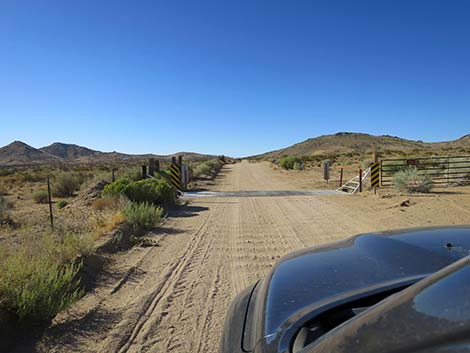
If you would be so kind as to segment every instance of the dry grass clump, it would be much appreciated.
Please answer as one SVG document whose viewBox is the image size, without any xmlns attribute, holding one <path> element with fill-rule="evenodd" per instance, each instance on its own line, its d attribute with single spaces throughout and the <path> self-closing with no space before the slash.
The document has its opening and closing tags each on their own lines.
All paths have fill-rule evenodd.
<svg viewBox="0 0 470 353">
<path fill-rule="evenodd" d="M 210 159 L 212 160 L 205 161 L 198 164 L 193 168 L 193 176 L 197 178 L 204 177 L 215 177 L 224 163 L 219 159 Z"/>
<path fill-rule="evenodd" d="M 12 202 L 8 201 L 5 197 L 1 196 L 0 197 L 0 221 L 1 221 L 7 217 L 9 213 L 9 212 L 13 207 L 13 206 Z"/>
<path fill-rule="evenodd" d="M 93 237 L 89 234 L 71 234 L 45 233 L 22 245 L 21 249 L 11 249 L 9 255 L 3 254 L 0 264 L 0 309 L 15 314 L 19 321 L 26 322 L 30 324 L 49 321 L 61 310 L 80 297 L 83 292 L 77 279 L 81 264 L 77 259 L 89 255 L 93 252 Z"/>
<path fill-rule="evenodd" d="M 52 188 L 53 190 L 53 195 L 57 197 L 70 197 L 74 195 L 74 193 L 80 189 L 81 181 L 79 177 L 75 175 L 68 173 L 63 173 L 56 178 L 53 182 Z"/>
<path fill-rule="evenodd" d="M 48 194 L 46 191 L 40 190 L 35 192 L 34 192 L 32 196 L 34 201 L 39 204 L 44 204 L 48 203 L 49 197 L 48 199 Z"/>
<path fill-rule="evenodd" d="M 161 207 L 155 206 L 149 203 L 136 203 L 134 202 L 122 210 L 122 214 L 125 216 L 126 220 L 135 230 L 140 231 L 144 231 L 153 229 L 161 220 L 163 216 L 163 210 Z"/>
<path fill-rule="evenodd" d="M 26 321 L 30 323 L 39 322 L 46 322 L 50 320 L 61 310 L 80 297 L 82 293 L 75 278 L 80 268 L 80 264 L 72 264 L 63 265 L 46 255 L 37 254 L 33 256 L 23 251 L 10 256 L 1 264 L 0 281 L 0 308 L 16 315 L 20 321 Z"/>
<path fill-rule="evenodd" d="M 99 198 L 93 201 L 92 206 L 95 210 L 99 211 L 112 210 L 120 210 L 124 208 L 129 205 L 129 201 L 126 197 L 122 196 L 119 196 L 115 197 L 111 197 Z"/>
<path fill-rule="evenodd" d="M 4 196 L 8 194 L 8 192 L 6 186 L 2 184 L 1 186 L 0 184 L 0 196 Z"/>
</svg>

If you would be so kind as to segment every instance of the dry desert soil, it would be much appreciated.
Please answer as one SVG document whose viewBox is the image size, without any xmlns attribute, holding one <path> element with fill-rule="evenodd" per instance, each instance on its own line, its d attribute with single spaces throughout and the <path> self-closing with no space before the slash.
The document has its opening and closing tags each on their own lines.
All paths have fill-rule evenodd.
<svg viewBox="0 0 470 353">
<path fill-rule="evenodd" d="M 382 189 L 377 196 L 366 192 L 360 195 L 328 195 L 195 198 L 172 214 L 160 228 L 147 236 L 153 241 L 153 246 L 137 246 L 128 251 L 113 254 L 99 279 L 98 286 L 66 312 L 58 316 L 43 338 L 29 347 L 22 347 L 23 351 L 50 352 L 164 352 L 187 353 L 217 352 L 226 311 L 234 296 L 249 285 L 266 274 L 280 257 L 295 250 L 342 239 L 359 233 L 407 227 L 470 223 L 470 188 L 453 188 L 425 196 L 388 195 Z M 286 173 L 275 170 L 267 163 L 251 163 L 245 162 L 224 166 L 211 189 L 213 191 L 299 190 L 309 186 L 309 173 Z M 408 208 L 398 205 L 405 199 L 410 200 Z"/>
</svg>

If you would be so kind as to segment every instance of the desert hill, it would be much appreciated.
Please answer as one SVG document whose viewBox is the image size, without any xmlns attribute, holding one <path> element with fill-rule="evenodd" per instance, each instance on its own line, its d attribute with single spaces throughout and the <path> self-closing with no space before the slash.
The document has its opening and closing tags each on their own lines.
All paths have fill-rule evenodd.
<svg viewBox="0 0 470 353">
<path fill-rule="evenodd" d="M 386 135 L 376 136 L 362 133 L 344 132 L 330 135 L 325 135 L 309 139 L 291 146 L 251 157 L 257 159 L 262 159 L 277 158 L 285 155 L 306 156 L 326 156 L 330 155 L 363 154 L 369 153 L 375 150 L 385 155 L 400 155 L 413 153 L 438 154 L 438 152 L 450 151 L 464 153 L 470 153 L 470 135 L 466 135 L 454 141 L 434 142 L 428 142 L 409 140 L 398 137 Z"/>
<path fill-rule="evenodd" d="M 170 155 L 164 155 L 144 154 L 136 155 L 117 152 L 103 152 L 90 149 L 82 146 L 57 142 L 47 146 L 38 149 L 20 141 L 14 141 L 14 142 L 0 148 L 0 165 L 18 165 L 41 164 L 76 163 L 86 163 L 129 162 L 145 160 L 151 157 L 166 161 L 171 159 L 171 157 L 181 155 L 187 160 L 200 160 L 214 158 L 215 156 L 190 152 L 181 152 Z"/>
</svg>

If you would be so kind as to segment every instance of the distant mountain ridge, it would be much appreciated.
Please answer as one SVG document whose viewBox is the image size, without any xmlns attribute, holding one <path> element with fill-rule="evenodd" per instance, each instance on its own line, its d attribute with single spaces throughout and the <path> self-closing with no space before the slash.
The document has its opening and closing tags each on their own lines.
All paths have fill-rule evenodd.
<svg viewBox="0 0 470 353">
<path fill-rule="evenodd" d="M 280 149 L 249 157 L 250 158 L 277 158 L 284 155 L 307 156 L 315 156 L 336 154 L 359 153 L 368 153 L 376 150 L 379 152 L 398 152 L 425 151 L 448 150 L 463 150 L 470 154 L 470 134 L 465 135 L 458 139 L 452 141 L 436 142 L 427 142 L 410 140 L 388 135 L 377 136 L 363 133 L 347 132 L 341 132 L 331 135 L 325 135 L 308 139 L 302 142 Z"/>
<path fill-rule="evenodd" d="M 59 158 L 70 160 L 79 159 L 85 157 L 96 156 L 104 153 L 94 150 L 73 144 L 69 144 L 57 142 L 45 147 L 39 148 L 39 150 L 55 156 Z"/>
<path fill-rule="evenodd" d="M 163 160 L 169 160 L 171 157 L 181 155 L 186 159 L 193 160 L 198 160 L 212 158 L 216 156 L 189 152 L 182 152 L 169 155 L 165 155 L 143 154 L 137 155 L 114 152 L 103 152 L 87 148 L 79 145 L 56 142 L 48 146 L 42 147 L 37 149 L 21 141 L 15 141 L 0 148 L 0 165 L 17 165 L 40 164 L 77 163 L 95 163 L 117 161 L 134 161 L 147 159 L 151 157 L 157 158 Z"/>
</svg>

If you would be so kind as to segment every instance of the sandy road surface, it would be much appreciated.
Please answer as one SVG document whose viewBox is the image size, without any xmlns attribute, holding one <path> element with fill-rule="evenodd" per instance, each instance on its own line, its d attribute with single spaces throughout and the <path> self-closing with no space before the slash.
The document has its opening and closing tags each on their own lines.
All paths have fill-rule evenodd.
<svg viewBox="0 0 470 353">
<path fill-rule="evenodd" d="M 333 241 L 361 232 L 410 226 L 470 222 L 470 208 L 457 197 L 436 197 L 420 202 L 406 210 L 392 206 L 396 200 L 356 196 L 312 196 L 220 198 L 196 199 L 168 220 L 161 230 L 152 235 L 159 246 L 134 248 L 128 252 L 115 255 L 111 264 L 99 287 L 75 305 L 70 312 L 60 317 L 35 349 L 46 352 L 217 352 L 225 313 L 232 298 L 244 288 L 265 274 L 280 256 L 300 248 Z M 296 180 L 272 170 L 268 164 L 242 163 L 224 167 L 213 190 L 222 191 L 287 190 L 300 188 Z M 445 211 L 435 212 L 441 204 L 445 204 Z"/>
</svg>

